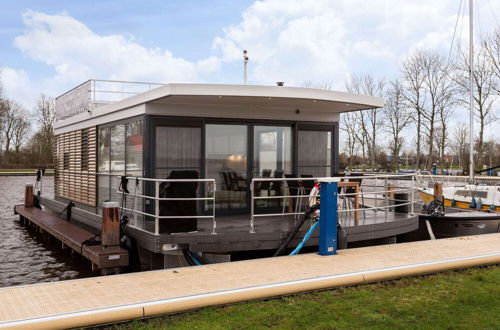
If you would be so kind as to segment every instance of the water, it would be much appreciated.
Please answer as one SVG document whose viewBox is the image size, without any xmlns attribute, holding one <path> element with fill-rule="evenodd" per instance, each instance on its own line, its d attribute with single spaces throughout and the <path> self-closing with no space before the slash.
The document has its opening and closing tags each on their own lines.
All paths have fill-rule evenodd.
<svg viewBox="0 0 500 330">
<path fill-rule="evenodd" d="M 13 214 L 14 205 L 23 203 L 24 195 L 24 187 L 26 183 L 34 183 L 35 176 L 0 176 L 0 287 L 16 285 L 55 281 L 86 277 L 97 275 L 90 270 L 91 266 L 87 260 L 76 254 L 72 257 L 69 249 L 62 250 L 59 241 L 49 239 L 47 235 L 36 234 L 33 229 L 21 226 L 18 220 L 19 216 Z M 53 177 L 44 177 L 43 182 L 43 195 L 53 199 Z"/>
</svg>

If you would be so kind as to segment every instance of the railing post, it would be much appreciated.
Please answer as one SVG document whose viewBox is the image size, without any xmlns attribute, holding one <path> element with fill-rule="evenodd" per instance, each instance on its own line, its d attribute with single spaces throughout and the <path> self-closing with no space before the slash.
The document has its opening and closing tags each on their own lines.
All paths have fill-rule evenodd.
<svg viewBox="0 0 500 330">
<path fill-rule="evenodd" d="M 160 207 L 159 202 L 160 204 L 159 198 L 158 200 L 160 194 L 159 189 L 160 191 L 160 186 L 159 181 L 155 181 L 155 234 L 158 235 L 159 233 L 159 223 Z"/>
<path fill-rule="evenodd" d="M 336 254 L 337 248 L 337 233 L 338 215 L 337 210 L 338 204 L 338 186 L 339 178 L 328 178 L 320 180 L 321 187 L 320 188 L 320 221 L 319 254 L 324 256 Z"/>
<path fill-rule="evenodd" d="M 25 191 L 24 206 L 27 207 L 32 207 L 34 206 L 33 191 L 33 185 L 31 184 L 26 184 L 25 187 Z"/>
<path fill-rule="evenodd" d="M 415 183 L 415 176 L 412 175 L 412 179 L 411 192 L 411 214 L 414 215 L 414 199 Z"/>
<path fill-rule="evenodd" d="M 216 194 L 216 184 L 215 180 L 211 183 L 213 183 L 213 208 L 212 206 L 213 211 L 212 215 L 213 219 L 212 234 L 216 234 L 216 216 L 215 218 L 216 206 L 215 204 L 216 200 L 215 198 Z"/>
<path fill-rule="evenodd" d="M 118 202 L 103 202 L 103 212 L 101 228 L 101 243 L 104 248 L 109 247 L 114 247 L 120 245 L 120 231 L 119 206 Z"/>
<path fill-rule="evenodd" d="M 389 195 L 388 184 L 388 179 L 386 175 L 385 180 L 384 186 L 385 194 L 385 219 L 386 223 L 388 219 L 388 199 Z"/>
<path fill-rule="evenodd" d="M 254 180 L 253 178 L 250 184 L 251 200 L 251 210 L 250 227 L 250 233 L 255 233 L 254 228 Z"/>
</svg>

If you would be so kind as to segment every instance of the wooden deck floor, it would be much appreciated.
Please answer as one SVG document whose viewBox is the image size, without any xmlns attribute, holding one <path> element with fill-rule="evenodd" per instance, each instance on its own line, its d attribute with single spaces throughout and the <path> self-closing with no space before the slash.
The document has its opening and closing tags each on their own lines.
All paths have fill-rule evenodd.
<svg viewBox="0 0 500 330">
<path fill-rule="evenodd" d="M 5 288 L 0 289 L 0 327 L 38 328 L 75 327 L 176 312 L 200 307 L 268 297 L 342 285 L 357 284 L 387 279 L 486 264 L 500 263 L 500 233 L 487 235 L 369 247 L 339 251 L 339 255 L 324 257 L 314 254 L 280 257 L 138 273 Z"/>
<path fill-rule="evenodd" d="M 20 215 L 22 222 L 29 221 L 61 242 L 63 247 L 67 246 L 77 253 L 80 254 L 92 262 L 92 267 L 96 267 L 99 269 L 109 269 L 123 267 L 128 265 L 129 257 L 128 251 L 118 246 L 105 248 L 101 245 L 85 245 L 85 241 L 94 237 L 94 234 L 72 223 L 61 219 L 59 215 L 50 210 L 44 210 L 34 207 L 26 207 L 19 205 L 15 207 L 15 212 Z"/>
</svg>

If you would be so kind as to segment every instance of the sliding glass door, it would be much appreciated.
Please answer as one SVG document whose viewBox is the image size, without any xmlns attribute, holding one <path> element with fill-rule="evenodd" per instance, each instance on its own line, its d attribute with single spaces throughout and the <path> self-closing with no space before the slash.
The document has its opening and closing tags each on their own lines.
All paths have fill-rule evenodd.
<svg viewBox="0 0 500 330">
<path fill-rule="evenodd" d="M 282 178 L 288 174 L 292 175 L 292 130 L 290 126 L 254 126 L 253 135 L 253 169 L 252 173 L 254 178 Z M 279 180 L 257 181 L 254 188 L 256 196 L 277 196 L 283 194 L 284 182 Z M 280 199 L 264 199 L 259 202 L 258 207 L 280 206 L 283 201 Z"/>
<path fill-rule="evenodd" d="M 247 125 L 207 124 L 205 128 L 206 132 L 205 137 L 205 164 L 206 178 L 215 178 L 217 183 L 216 200 L 216 208 L 219 210 L 226 210 L 247 209 L 247 203 L 248 178 L 247 171 L 248 166 L 247 161 L 248 129 Z"/>
</svg>

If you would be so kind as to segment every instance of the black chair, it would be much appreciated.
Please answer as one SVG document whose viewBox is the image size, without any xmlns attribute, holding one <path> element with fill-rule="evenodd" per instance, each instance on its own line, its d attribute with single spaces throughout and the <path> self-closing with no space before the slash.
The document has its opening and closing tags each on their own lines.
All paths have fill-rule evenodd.
<svg viewBox="0 0 500 330">
<path fill-rule="evenodd" d="M 282 187 L 283 185 L 283 181 L 279 180 L 280 181 L 272 181 L 271 190 L 275 191 L 275 195 L 279 195 L 281 192 Z M 278 170 L 278 169 L 274 171 L 274 178 L 283 178 L 284 172 L 283 170 Z"/>
<path fill-rule="evenodd" d="M 267 191 L 269 195 L 269 193 L 271 186 L 271 181 L 260 181 L 257 188 L 258 195 L 261 195 L 262 190 L 263 191 Z M 271 169 L 263 169 L 262 172 L 262 178 L 270 178 L 272 171 Z"/>
<path fill-rule="evenodd" d="M 160 184 L 160 198 L 193 198 L 197 197 L 198 182 L 164 182 Z M 197 200 L 183 200 L 173 201 L 163 200 L 159 202 L 160 210 L 160 216 L 197 216 Z M 159 227 L 160 233 L 165 233 L 188 232 L 197 230 L 197 218 L 192 218 L 188 219 L 182 218 L 172 218 L 170 219 L 159 219 Z M 197 171 L 186 170 L 184 171 L 172 171 L 167 179 L 198 179 L 199 175 Z"/>
<path fill-rule="evenodd" d="M 305 194 L 309 195 L 315 184 L 314 180 L 303 180 L 302 182 L 304 189 L 304 194 Z M 313 175 L 304 174 L 300 176 L 303 178 L 313 178 Z"/>
</svg>

